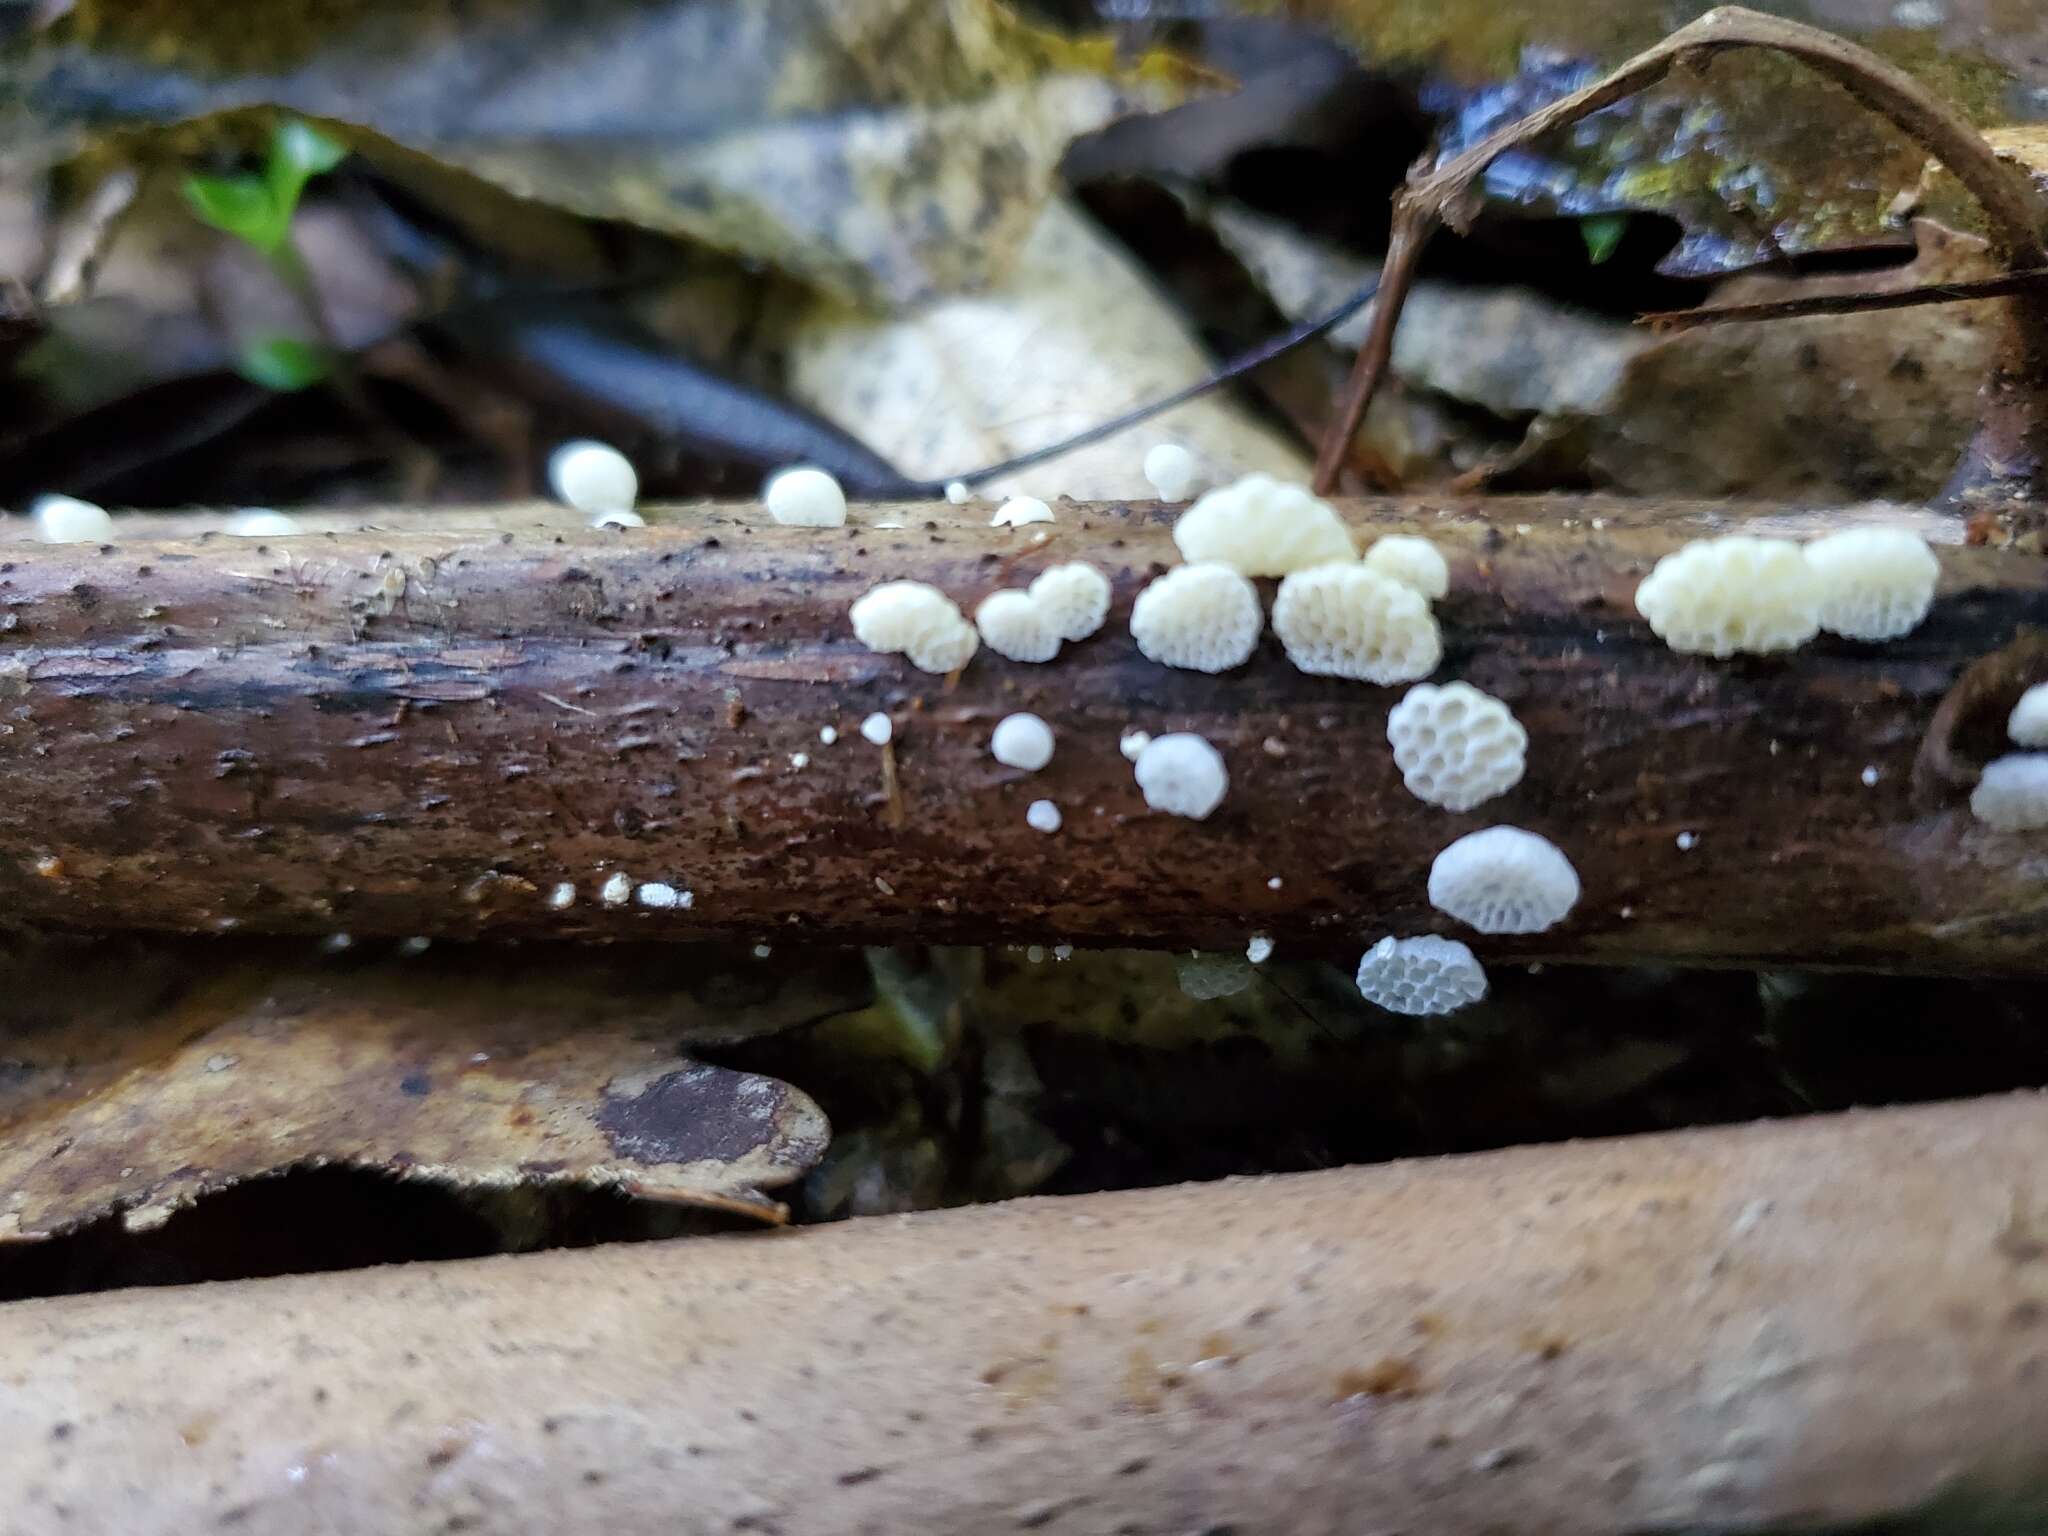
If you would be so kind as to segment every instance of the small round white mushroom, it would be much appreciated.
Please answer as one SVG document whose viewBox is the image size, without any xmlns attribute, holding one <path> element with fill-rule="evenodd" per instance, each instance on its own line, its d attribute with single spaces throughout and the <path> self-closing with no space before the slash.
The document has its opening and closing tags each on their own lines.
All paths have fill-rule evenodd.
<svg viewBox="0 0 2048 1536">
<path fill-rule="evenodd" d="M 1185 561 L 1222 563 L 1247 576 L 1279 576 L 1329 562 L 1356 560 L 1355 541 L 1334 509 L 1305 488 L 1257 471 L 1201 496 L 1176 522 L 1172 535 Z"/>
<path fill-rule="evenodd" d="M 944 496 L 948 503 L 955 505 L 963 505 L 971 499 L 972 493 L 966 482 L 959 480 L 948 481 L 944 488 Z"/>
<path fill-rule="evenodd" d="M 1275 945 L 1272 939 L 1263 935 L 1255 935 L 1248 942 L 1246 954 L 1247 961 L 1255 965 L 1262 964 L 1269 959 L 1274 951 Z"/>
<path fill-rule="evenodd" d="M 851 615 L 856 637 L 876 652 L 902 652 L 918 669 L 945 674 L 965 666 L 979 646 L 979 633 L 945 594 L 925 583 L 894 580 L 877 586 L 852 604 Z"/>
<path fill-rule="evenodd" d="M 831 725 L 825 725 L 818 733 L 821 744 L 829 746 L 835 743 L 838 739 L 839 733 L 836 727 Z"/>
<path fill-rule="evenodd" d="M 272 509 L 251 508 L 243 510 L 230 519 L 225 530 L 230 536 L 251 538 L 258 537 L 289 537 L 302 533 L 301 527 L 293 518 Z"/>
<path fill-rule="evenodd" d="M 1739 652 L 1766 653 L 1795 649 L 1813 637 L 1821 625 L 1822 582 L 1798 545 L 1788 540 L 1735 535 L 1692 542 L 1660 560 L 1635 593 L 1637 609 L 1672 650 L 1726 658 Z"/>
<path fill-rule="evenodd" d="M 1408 938 L 1384 937 L 1361 958 L 1356 977 L 1357 988 L 1367 1001 L 1387 1011 L 1412 1016 L 1433 1016 L 1451 1014 L 1484 998 L 1487 992 L 1486 972 L 1464 943 L 1432 934 Z"/>
<path fill-rule="evenodd" d="M 1126 759 L 1134 762 L 1152 740 L 1151 735 L 1147 732 L 1136 728 L 1125 730 L 1119 741 L 1119 750 Z"/>
<path fill-rule="evenodd" d="M 2017 701 L 2008 719 L 2008 734 L 2014 745 L 2031 749 L 2048 748 L 2048 682 L 2029 687 Z"/>
<path fill-rule="evenodd" d="M 1243 664 L 1255 650 L 1263 623 L 1257 591 L 1243 575 L 1223 563 L 1197 563 L 1174 568 L 1142 590 L 1133 605 L 1129 628 L 1141 652 L 1150 660 L 1169 666 L 1215 674 Z"/>
<path fill-rule="evenodd" d="M 862 736 L 867 742 L 878 747 L 889 743 L 893 735 L 893 722 L 887 714 L 877 711 L 866 717 L 859 728 Z"/>
<path fill-rule="evenodd" d="M 1461 681 L 1442 685 L 1418 684 L 1389 713 L 1387 734 L 1407 788 L 1421 800 L 1455 811 L 1465 811 L 1513 787 L 1524 776 L 1528 736 L 1505 703 Z"/>
<path fill-rule="evenodd" d="M 1134 775 L 1147 803 L 1154 810 L 1198 820 L 1205 819 L 1221 804 L 1228 787 L 1228 774 L 1222 755 L 1206 739 L 1191 733 L 1172 733 L 1151 739 L 1135 758 Z"/>
<path fill-rule="evenodd" d="M 1034 714 L 1020 712 L 1008 716 L 998 723 L 992 734 L 990 749 L 996 760 L 1006 766 L 1034 772 L 1044 768 L 1052 759 L 1055 744 L 1053 731 L 1042 718 Z"/>
<path fill-rule="evenodd" d="M 807 527 L 840 527 L 847 522 L 847 504 L 844 492 L 836 479 L 824 470 L 809 466 L 801 466 L 781 471 L 771 478 L 764 491 L 763 500 L 771 516 L 778 524 Z"/>
<path fill-rule="evenodd" d="M 68 496 L 52 494 L 39 497 L 30 510 L 38 539 L 45 543 L 108 542 L 116 537 L 115 522 L 104 509 L 94 504 Z"/>
<path fill-rule="evenodd" d="M 580 439 L 561 443 L 550 456 L 547 471 L 548 481 L 556 497 L 574 509 L 592 514 L 632 509 L 637 499 L 638 481 L 633 465 L 619 450 L 602 442 Z"/>
<path fill-rule="evenodd" d="M 1426 538 L 1409 535 L 1390 535 L 1378 539 L 1366 553 L 1363 563 L 1369 570 L 1413 588 L 1432 601 L 1443 598 L 1449 590 L 1449 570 L 1447 562 L 1435 544 Z"/>
<path fill-rule="evenodd" d="M 1200 462 L 1192 452 L 1178 443 L 1164 442 L 1148 448 L 1142 462 L 1142 474 L 1161 500 L 1171 502 L 1185 501 L 1203 488 L 1207 478 Z"/>
<path fill-rule="evenodd" d="M 1054 660 L 1061 646 L 1061 637 L 1050 616 L 1023 590 L 1002 590 L 990 595 L 975 609 L 974 622 L 982 640 L 995 652 L 1009 660 L 1027 663 L 1042 663 Z"/>
<path fill-rule="evenodd" d="M 600 898 L 604 905 L 616 907 L 624 905 L 630 897 L 633 889 L 633 880 L 621 870 L 611 875 L 600 889 Z"/>
<path fill-rule="evenodd" d="M 1509 826 L 1492 826 L 1459 838 L 1437 855 L 1428 878 L 1428 898 L 1435 908 L 1485 934 L 1524 934 L 1544 932 L 1568 916 L 1580 896 L 1580 881 L 1569 860 L 1555 845 L 1537 834 Z"/>
<path fill-rule="evenodd" d="M 1032 829 L 1048 834 L 1057 832 L 1062 824 L 1062 815 L 1056 804 L 1050 800 L 1041 799 L 1031 803 L 1026 812 L 1026 822 Z"/>
<path fill-rule="evenodd" d="M 1421 592 L 1355 563 L 1318 566 L 1283 579 L 1272 612 L 1273 627 L 1294 666 L 1305 673 L 1335 676 L 1384 685 L 1424 678 L 1437 667 L 1442 655 L 1441 631 Z"/>
<path fill-rule="evenodd" d="M 1922 537 L 1902 529 L 1852 528 L 1821 537 L 1804 547 L 1805 560 L 1820 582 L 1820 627 L 1832 633 L 1856 640 L 1879 641 L 1901 637 L 1919 625 L 1931 608 L 1939 575 L 1939 561 Z"/>
<path fill-rule="evenodd" d="M 1021 496 L 1012 498 L 1001 505 L 991 519 L 991 527 L 1013 527 L 1054 521 L 1054 514 L 1046 502 L 1036 497 Z"/>
<path fill-rule="evenodd" d="M 1027 593 L 1065 641 L 1074 642 L 1088 638 L 1102 626 L 1111 604 L 1112 588 L 1108 578 L 1096 567 L 1085 562 L 1068 562 L 1043 570 L 1030 584 Z"/>
<path fill-rule="evenodd" d="M 1974 817 L 1988 826 L 2004 831 L 2035 831 L 2048 829 L 2048 753 L 2015 753 L 1994 760 L 1986 766 L 1969 800 Z"/>
</svg>

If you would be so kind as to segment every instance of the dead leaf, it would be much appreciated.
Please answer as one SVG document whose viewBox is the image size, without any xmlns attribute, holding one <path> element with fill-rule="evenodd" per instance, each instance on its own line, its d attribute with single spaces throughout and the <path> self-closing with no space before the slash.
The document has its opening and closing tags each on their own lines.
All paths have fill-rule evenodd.
<svg viewBox="0 0 2048 1536">
<path fill-rule="evenodd" d="M 31 949 L 4 962 L 7 1003 L 0 1011 L 0 1242 L 41 1239 L 118 1210 L 132 1229 L 152 1227 L 208 1192 L 291 1167 L 342 1165 L 471 1188 L 571 1184 L 779 1219 L 782 1209 L 762 1192 L 796 1180 L 823 1155 L 830 1131 L 815 1102 L 787 1083 L 690 1060 L 678 1042 L 785 1028 L 850 1005 L 866 993 L 855 976 L 828 968 L 710 967 L 692 950 L 689 987 L 633 980 L 644 956 L 521 956 L 453 948 L 362 963 L 279 961 L 276 949 L 229 959 L 192 946 Z"/>
<path fill-rule="evenodd" d="M 1011 271 L 986 293 L 938 302 L 898 318 L 880 319 L 824 301 L 795 320 L 788 350 L 790 388 L 802 401 L 860 438 L 911 476 L 941 479 L 1057 441 L 1200 379 L 1213 364 L 1134 262 L 1067 201 L 1048 203 Z M 1019 494 L 1086 499 L 1151 498 L 1140 464 L 1148 446 L 1180 441 L 1227 476 L 1257 469 L 1298 480 L 1307 474 L 1302 450 L 1213 393 L 1116 436 L 977 488 L 990 499 Z"/>
<path fill-rule="evenodd" d="M 853 300 L 901 302 L 985 282 L 1030 228 L 1068 141 L 1134 108 L 1170 105 L 1204 76 L 1160 53 L 1120 68 L 1109 42 L 1074 41 L 1024 24 L 994 0 L 674 0 L 658 5 L 555 6 L 491 0 L 470 6 L 367 4 L 324 13 L 312 29 L 234 7 L 84 6 L 29 47 L 13 72 L 22 105 L 12 126 L 16 157 L 79 147 L 85 130 L 194 120 L 249 107 L 279 107 L 356 130 L 359 148 L 387 141 L 546 204 L 678 234 L 768 262 Z"/>
</svg>

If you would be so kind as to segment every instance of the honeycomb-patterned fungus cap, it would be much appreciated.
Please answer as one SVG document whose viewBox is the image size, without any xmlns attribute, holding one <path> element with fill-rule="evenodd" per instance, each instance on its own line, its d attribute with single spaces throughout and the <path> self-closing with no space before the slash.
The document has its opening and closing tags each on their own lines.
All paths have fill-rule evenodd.
<svg viewBox="0 0 2048 1536">
<path fill-rule="evenodd" d="M 993 651 L 1009 660 L 1030 663 L 1050 662 L 1059 652 L 1062 638 L 1049 614 L 1024 591 L 1006 590 L 993 593 L 978 606 L 973 619 L 982 639 Z"/>
<path fill-rule="evenodd" d="M 2033 831 L 2048 829 L 2048 753 L 2018 753 L 1997 758 L 1986 766 L 1969 800 L 1973 813 L 1980 822 L 2002 831 Z"/>
<path fill-rule="evenodd" d="M 1449 568 L 1444 556 L 1429 539 L 1411 535 L 1390 535 L 1378 539 L 1366 553 L 1363 563 L 1368 569 L 1413 588 L 1432 601 L 1443 598 L 1449 591 Z"/>
<path fill-rule="evenodd" d="M 979 634 L 947 596 L 928 584 L 909 581 L 891 581 L 870 590 L 852 605 L 851 618 L 857 639 L 877 652 L 900 652 L 923 671 L 945 674 L 965 666 L 979 646 Z"/>
<path fill-rule="evenodd" d="M 1390 1012 L 1418 1016 L 1450 1014 L 1484 998 L 1488 985 L 1483 967 L 1465 943 L 1433 935 L 1408 938 L 1384 937 L 1361 958 L 1356 977 L 1358 989 L 1367 1001 Z"/>
<path fill-rule="evenodd" d="M 1144 656 L 1163 665 L 1211 673 L 1223 672 L 1248 660 L 1256 646 L 1263 623 L 1257 592 L 1248 579 L 1224 564 L 1204 563 L 1178 566 L 1144 588 L 1133 604 L 1129 628 Z"/>
<path fill-rule="evenodd" d="M 1725 658 L 1739 652 L 1764 653 L 1795 649 L 1819 630 L 1822 584 L 1798 545 L 1788 540 L 1734 535 L 1693 542 L 1660 560 L 1636 591 L 1636 606 L 1656 634 L 1674 650 Z"/>
<path fill-rule="evenodd" d="M 1389 713 L 1387 735 L 1407 787 L 1417 798 L 1452 811 L 1465 811 L 1513 787 L 1524 776 L 1528 736 L 1505 703 L 1461 681 L 1442 685 L 1418 684 Z"/>
<path fill-rule="evenodd" d="M 1222 563 L 1247 576 L 1281 576 L 1319 564 L 1357 559 L 1356 543 L 1335 510 L 1304 487 L 1257 471 L 1202 495 L 1175 523 L 1173 537 L 1185 561 Z"/>
<path fill-rule="evenodd" d="M 1084 562 L 1069 562 L 1048 568 L 1030 583 L 1027 594 L 1050 621 L 1062 640 L 1073 642 L 1087 638 L 1100 628 L 1109 610 L 1112 594 L 1110 581 L 1097 567 Z"/>
<path fill-rule="evenodd" d="M 1354 563 L 1321 565 L 1290 575 L 1282 582 L 1273 607 L 1273 627 L 1294 666 L 1305 673 L 1335 676 L 1383 685 L 1420 679 L 1435 669 L 1443 654 L 1440 630 L 1425 598 L 1415 589 Z"/>
<path fill-rule="evenodd" d="M 1426 891 L 1433 907 L 1485 934 L 1523 934 L 1543 932 L 1566 918 L 1580 896 L 1580 882 L 1569 860 L 1554 844 L 1536 834 L 1508 826 L 1493 826 L 1461 837 L 1439 853 L 1432 866 Z"/>
<path fill-rule="evenodd" d="M 1823 536 L 1805 546 L 1804 556 L 1820 585 L 1819 623 L 1830 633 L 1857 640 L 1880 641 L 1901 637 L 1917 627 L 1931 609 L 1939 576 L 1939 561 L 1922 537 L 1898 528 L 1854 528 Z"/>
</svg>

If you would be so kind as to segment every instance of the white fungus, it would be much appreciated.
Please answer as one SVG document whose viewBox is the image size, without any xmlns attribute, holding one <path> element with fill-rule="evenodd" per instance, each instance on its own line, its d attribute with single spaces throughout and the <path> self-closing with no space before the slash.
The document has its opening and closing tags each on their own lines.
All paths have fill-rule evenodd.
<svg viewBox="0 0 2048 1536">
<path fill-rule="evenodd" d="M 1061 637 L 1048 614 L 1023 590 L 1001 590 L 989 596 L 976 609 L 973 622 L 981 638 L 993 651 L 1009 660 L 1028 663 L 1042 663 L 1054 659 L 1060 649 Z"/>
<path fill-rule="evenodd" d="M 847 504 L 844 492 L 836 479 L 824 470 L 808 465 L 780 471 L 770 479 L 763 493 L 763 500 L 771 516 L 778 524 L 807 527 L 840 527 L 847 521 Z"/>
<path fill-rule="evenodd" d="M 1857 528 L 1826 535 L 1805 546 L 1804 556 L 1820 585 L 1820 626 L 1829 632 L 1856 640 L 1879 641 L 1901 637 L 1917 627 L 1931 607 L 1939 574 L 1939 562 L 1923 538 L 1901 529 Z"/>
<path fill-rule="evenodd" d="M 1442 660 L 1441 634 L 1427 601 L 1419 591 L 1355 563 L 1318 566 L 1283 579 L 1273 607 L 1272 624 L 1294 666 L 1305 673 L 1336 676 L 1383 685 L 1425 678 Z"/>
<path fill-rule="evenodd" d="M 630 897 L 633 889 L 633 880 L 622 871 L 612 874 L 600 889 L 600 899 L 607 906 L 623 906 Z"/>
<path fill-rule="evenodd" d="M 1262 935 L 1254 935 L 1247 944 L 1246 959 L 1254 965 L 1262 964 L 1271 957 L 1275 947 L 1273 939 Z"/>
<path fill-rule="evenodd" d="M 1154 810 L 1198 820 L 1207 818 L 1223 800 L 1228 786 L 1228 774 L 1220 753 L 1204 738 L 1190 733 L 1171 733 L 1151 739 L 1135 758 L 1135 777 L 1149 807 Z"/>
<path fill-rule="evenodd" d="M 638 483 L 634 467 L 624 455 L 610 445 L 590 440 L 572 440 L 557 447 L 550 457 L 547 470 L 548 481 L 557 498 L 576 510 L 594 514 L 632 509 L 637 499 Z"/>
<path fill-rule="evenodd" d="M 1875 787 L 1881 780 L 1881 770 L 1875 765 L 1866 765 L 1858 776 L 1865 787 Z"/>
<path fill-rule="evenodd" d="M 1056 804 L 1049 800 L 1041 799 L 1031 803 L 1026 812 L 1026 822 L 1032 829 L 1048 834 L 1057 832 L 1062 824 L 1062 815 Z"/>
<path fill-rule="evenodd" d="M 1001 505 L 991 519 L 991 527 L 1013 527 L 1054 521 L 1054 515 L 1047 503 L 1037 497 L 1021 496 L 1012 498 Z"/>
<path fill-rule="evenodd" d="M 2048 748 L 2048 682 L 2029 687 L 2017 701 L 2008 719 L 2008 734 L 2014 744 L 2028 749 Z"/>
<path fill-rule="evenodd" d="M 620 528 L 637 528 L 646 526 L 645 518 L 637 512 L 629 509 L 615 509 L 597 513 L 592 517 L 590 526 L 595 529 L 611 527 Z"/>
<path fill-rule="evenodd" d="M 2019 753 L 1995 759 L 1986 766 L 1970 798 L 1971 811 L 1979 821 L 2002 831 L 2031 831 L 2048 829 L 2048 753 Z"/>
<path fill-rule="evenodd" d="M 1222 563 L 1247 576 L 1279 576 L 1329 562 L 1356 560 L 1357 550 L 1351 535 L 1333 508 L 1302 487 L 1257 471 L 1204 494 L 1176 522 L 1172 535 L 1185 561 Z"/>
<path fill-rule="evenodd" d="M 954 480 L 947 483 L 944 488 L 944 496 L 948 503 L 961 506 L 971 499 L 971 490 L 965 482 L 960 480 Z"/>
<path fill-rule="evenodd" d="M 789 755 L 789 764 L 792 770 L 800 771 L 806 769 L 810 762 L 809 754 L 802 752 L 796 752 Z"/>
<path fill-rule="evenodd" d="M 1362 564 L 1379 574 L 1413 588 L 1432 601 L 1443 598 L 1449 590 L 1449 568 L 1444 556 L 1429 539 L 1409 535 L 1389 535 L 1376 541 L 1366 553 Z"/>
<path fill-rule="evenodd" d="M 229 520 L 225 530 L 232 537 L 289 537 L 301 533 L 300 525 L 291 517 L 272 509 L 245 509 Z"/>
<path fill-rule="evenodd" d="M 1507 790 L 1523 779 L 1528 736 L 1505 703 L 1461 681 L 1443 685 L 1417 684 L 1389 714 L 1387 734 L 1406 786 L 1417 798 L 1452 811 L 1465 811 Z"/>
<path fill-rule="evenodd" d="M 839 733 L 836 727 L 828 725 L 821 728 L 818 734 L 821 744 L 829 746 L 837 742 Z"/>
<path fill-rule="evenodd" d="M 556 884 L 552 889 L 548 898 L 549 908 L 556 910 L 565 910 L 574 905 L 577 894 L 575 884 L 564 881 Z"/>
<path fill-rule="evenodd" d="M 1119 751 L 1128 760 L 1134 762 L 1153 739 L 1148 732 L 1137 729 L 1130 729 L 1123 733 L 1119 741 Z"/>
<path fill-rule="evenodd" d="M 1252 985 L 1255 978 L 1250 966 L 1239 956 L 1210 953 L 1192 952 L 1176 960 L 1176 979 L 1183 994 L 1194 1001 L 1210 1001 L 1240 993 Z"/>
<path fill-rule="evenodd" d="M 965 666 L 979 645 L 979 633 L 946 595 L 928 584 L 909 581 L 891 581 L 872 589 L 853 604 L 850 613 L 857 638 L 876 652 L 903 652 L 913 665 L 925 671 L 944 674 Z"/>
<path fill-rule="evenodd" d="M 1207 478 L 1200 462 L 1192 452 L 1178 443 L 1167 442 L 1157 444 L 1147 450 L 1142 462 L 1142 473 L 1161 500 L 1171 502 L 1185 501 L 1202 489 Z"/>
<path fill-rule="evenodd" d="M 110 515 L 97 505 L 67 496 L 51 494 L 39 497 L 30 510 L 38 539 L 47 543 L 108 542 L 115 538 L 115 525 Z"/>
<path fill-rule="evenodd" d="M 1488 989 L 1484 969 L 1465 943 L 1433 935 L 1408 938 L 1384 937 L 1361 958 L 1356 977 L 1357 988 L 1367 1001 L 1390 1012 L 1414 1016 L 1448 1015 L 1484 998 Z"/>
<path fill-rule="evenodd" d="M 1244 663 L 1254 651 L 1263 624 L 1258 595 L 1250 581 L 1225 563 L 1198 563 L 1177 567 L 1147 586 L 1134 601 L 1129 628 L 1141 652 L 1150 660 L 1169 666 L 1217 674 Z"/>
<path fill-rule="evenodd" d="M 888 715 L 878 711 L 871 714 L 864 719 L 859 729 L 862 737 L 872 745 L 881 746 L 890 742 L 893 735 L 893 723 Z"/>
<path fill-rule="evenodd" d="M 1814 636 L 1821 624 L 1822 581 L 1797 544 L 1788 540 L 1735 535 L 1693 542 L 1660 560 L 1636 591 L 1636 608 L 1672 650 L 1725 658 L 1739 652 L 1764 653 L 1794 649 Z"/>
<path fill-rule="evenodd" d="M 1007 766 L 1034 772 L 1045 767 L 1054 754 L 1054 734 L 1042 717 L 1028 713 L 1015 713 L 1001 720 L 992 733 L 990 751 L 997 761 Z"/>
<path fill-rule="evenodd" d="M 1426 888 L 1432 906 L 1488 935 L 1541 933 L 1566 918 L 1580 896 L 1580 880 L 1568 859 L 1554 844 L 1535 834 L 1510 826 L 1492 826 L 1459 838 L 1435 857 Z"/>
<path fill-rule="evenodd" d="M 1084 562 L 1068 562 L 1048 568 L 1031 582 L 1027 593 L 1037 607 L 1046 615 L 1063 640 L 1073 642 L 1088 638 L 1102 626 L 1111 604 L 1112 590 L 1108 578 L 1096 567 Z"/>
<path fill-rule="evenodd" d="M 1680 852 L 1690 852 L 1698 845 L 1699 837 L 1695 832 L 1688 830 L 1677 833 L 1674 843 Z"/>
<path fill-rule="evenodd" d="M 661 882 L 648 882 L 640 885 L 636 893 L 636 899 L 641 906 L 657 909 L 689 908 L 692 904 L 692 893 L 678 890 L 673 885 Z"/>
</svg>

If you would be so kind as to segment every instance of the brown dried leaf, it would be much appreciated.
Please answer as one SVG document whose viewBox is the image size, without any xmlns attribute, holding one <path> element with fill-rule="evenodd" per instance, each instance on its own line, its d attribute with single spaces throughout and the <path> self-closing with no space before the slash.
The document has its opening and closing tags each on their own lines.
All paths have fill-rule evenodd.
<svg viewBox="0 0 2048 1536">
<path fill-rule="evenodd" d="M 847 1006 L 865 994 L 853 976 L 757 966 L 724 973 L 692 955 L 694 987 L 635 986 L 627 959 L 455 953 L 322 965 L 164 945 L 140 948 L 30 950 L 0 964 L 7 1002 L 0 1010 L 0 1242 L 40 1239 L 117 1210 L 132 1229 L 153 1226 L 206 1193 L 285 1168 L 337 1164 L 467 1187 L 572 1184 L 780 1219 L 782 1208 L 761 1192 L 799 1178 L 824 1152 L 830 1128 L 809 1096 L 777 1080 L 702 1064 L 680 1053 L 677 1041 L 781 1029 Z"/>
</svg>

